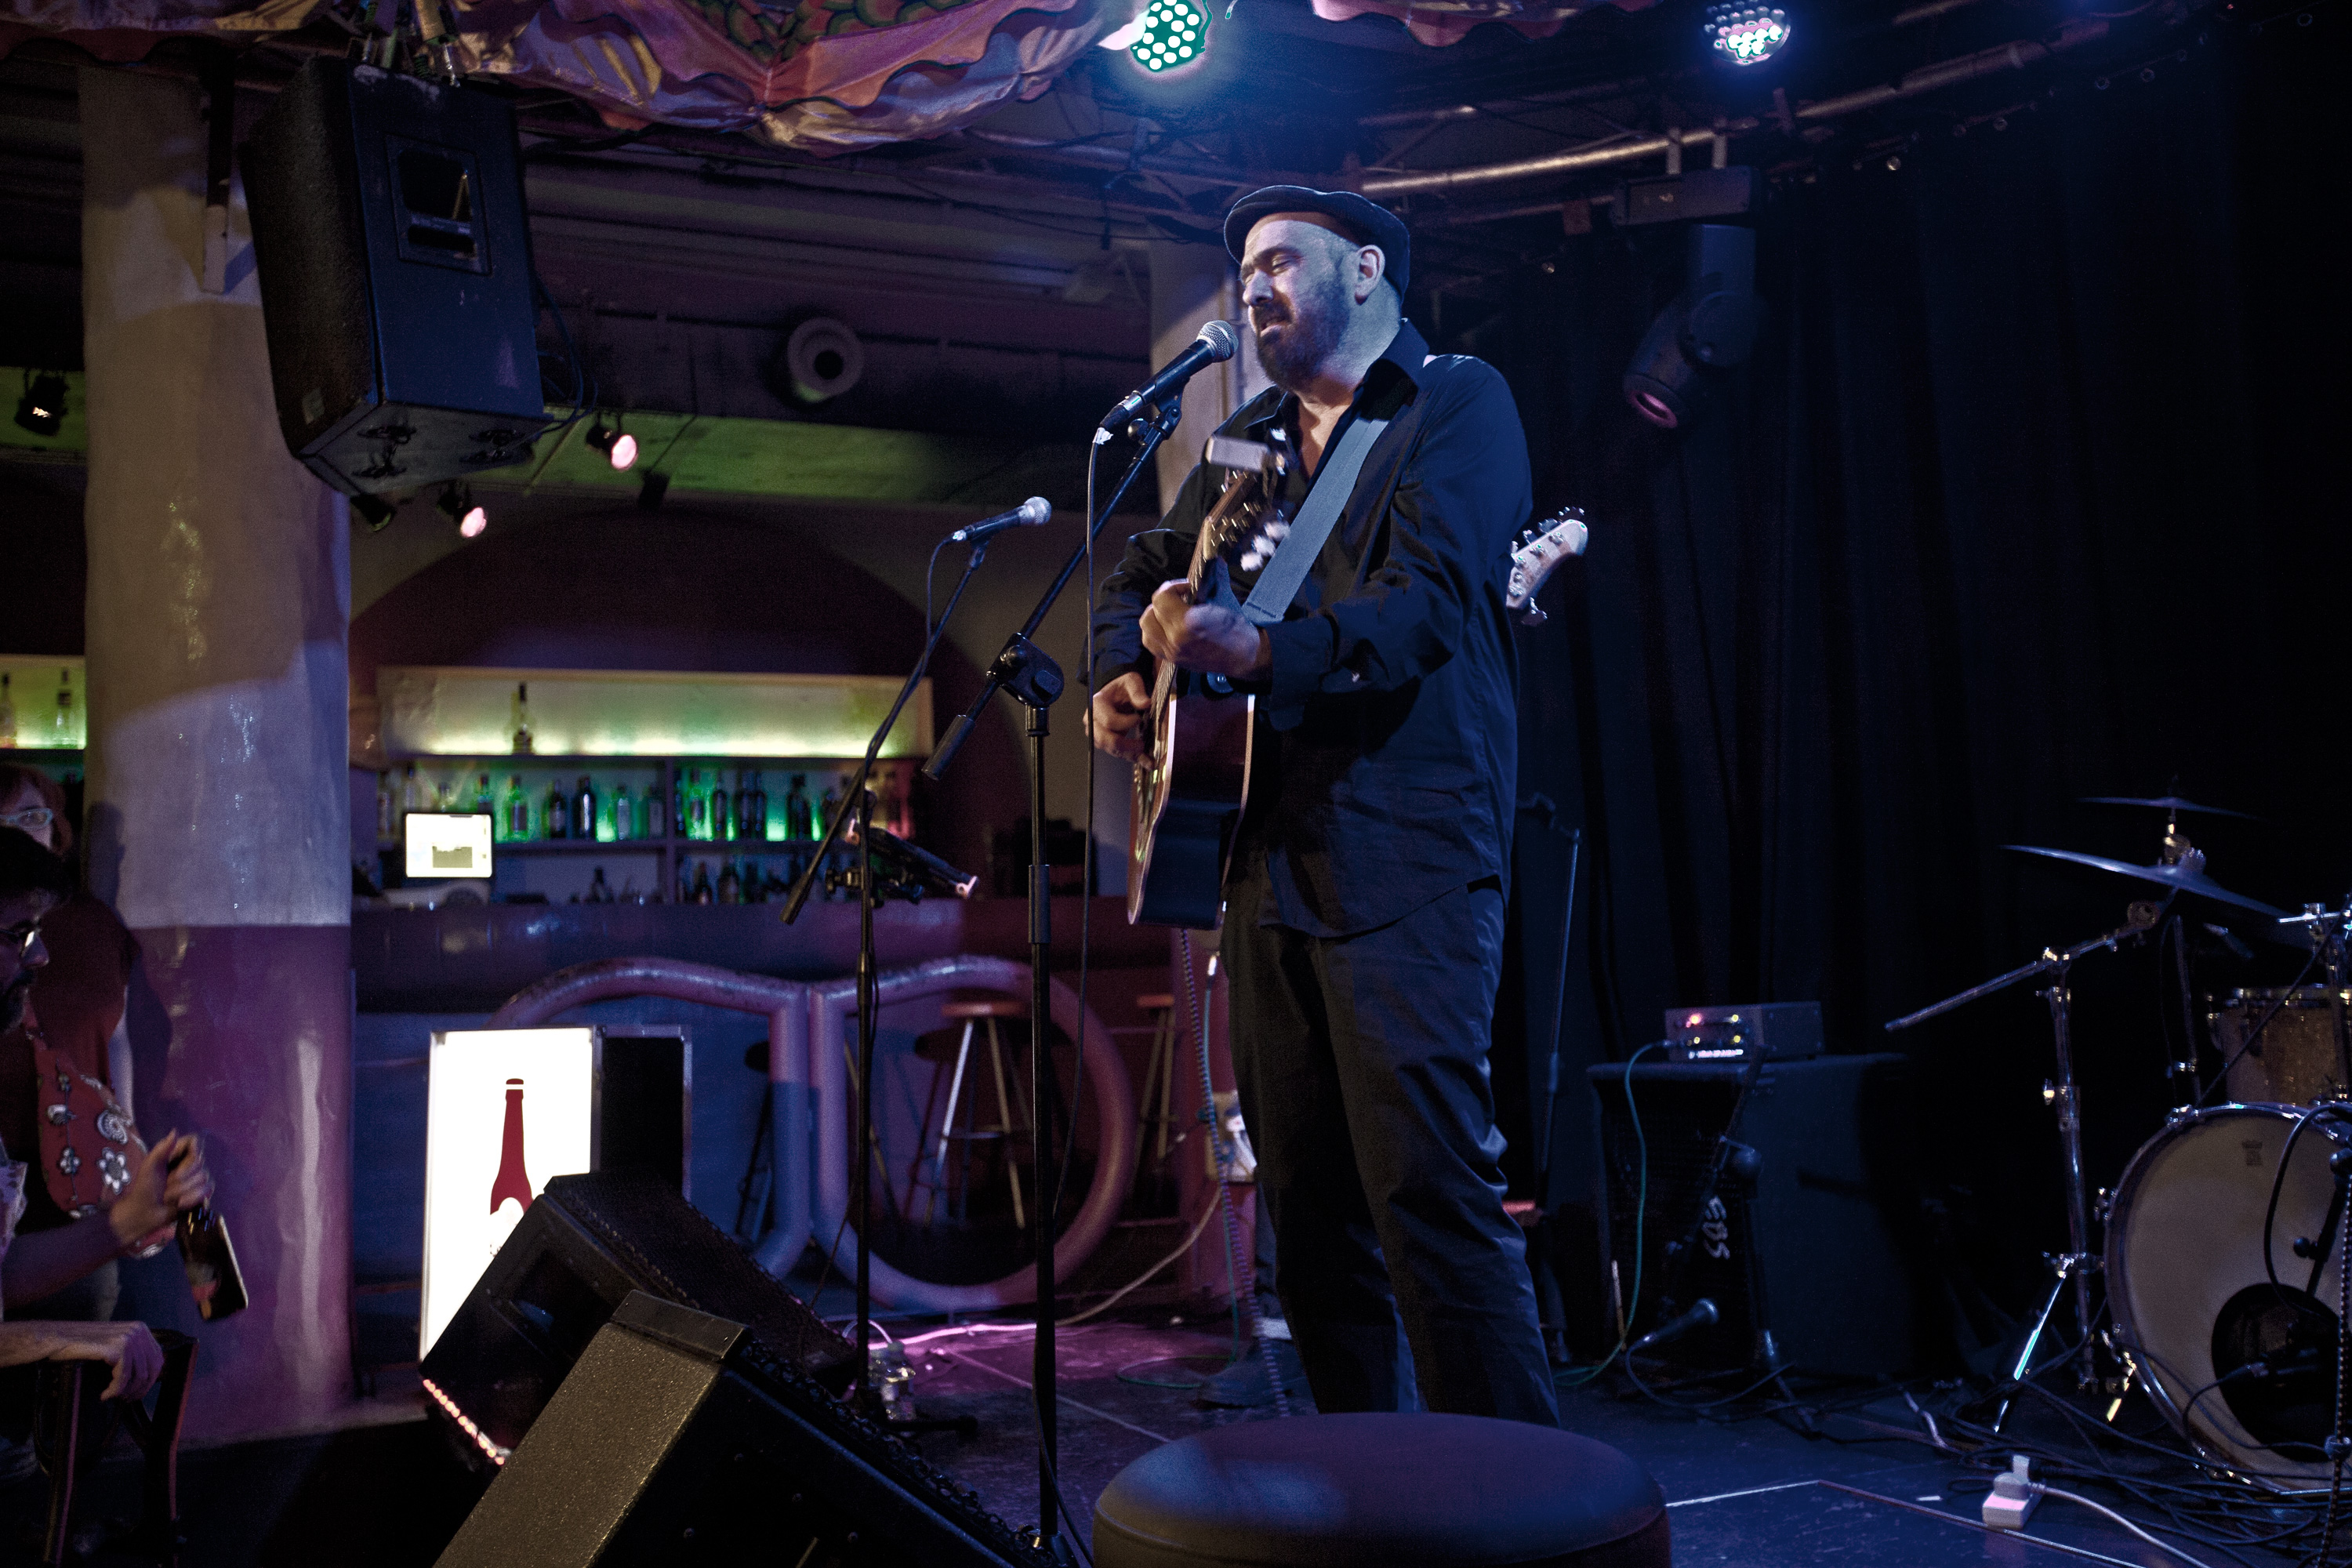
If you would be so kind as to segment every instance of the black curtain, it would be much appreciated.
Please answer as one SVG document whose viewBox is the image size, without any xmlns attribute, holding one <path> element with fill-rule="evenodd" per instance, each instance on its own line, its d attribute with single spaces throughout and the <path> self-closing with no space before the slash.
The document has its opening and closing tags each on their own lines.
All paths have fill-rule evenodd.
<svg viewBox="0 0 2352 1568">
<path fill-rule="evenodd" d="M 2060 945 L 2118 925 L 2141 887 L 2001 851 L 2018 842 L 2154 860 L 2163 823 L 2075 798 L 2178 792 L 2262 817 L 2184 823 L 2223 884 L 2284 906 L 2342 897 L 2352 875 L 2342 741 L 2348 552 L 2336 466 L 2344 305 L 2322 47 L 2287 16 L 2096 89 L 2085 80 L 1993 128 L 1935 129 L 1899 149 L 1781 170 L 1759 228 L 1759 289 L 1769 311 L 1756 355 L 1683 432 L 1655 431 L 1624 405 L 1619 378 L 1651 314 L 1678 282 L 1679 235 L 1643 229 L 1573 241 L 1549 271 L 1528 268 L 1508 307 L 1454 339 L 1502 366 L 1521 402 L 1543 508 L 1578 501 L 1591 513 L 1591 550 L 1544 595 L 1554 618 L 1525 639 L 1521 835 L 1543 868 L 1516 889 L 1525 938 L 1498 1027 L 1497 1076 L 1538 1102 L 1557 976 L 1562 834 L 1581 829 L 1583 881 L 1559 1035 L 1565 1058 L 1547 1203 L 1589 1202 L 1593 1148 L 1581 1069 L 1656 1038 L 1673 1004 L 1820 1000 L 1834 1051 L 1901 1050 L 1913 1057 L 1929 1189 L 2016 1246 L 2000 1292 L 2032 1289 L 2032 1248 L 2063 1241 L 2053 1133 L 2038 1089 L 2052 1066 L 2047 1013 L 2023 990 L 1891 1037 L 1882 1023 Z M 2095 1181 L 2106 1184 L 2161 1122 L 2180 1019 L 2146 949 L 2079 965 L 2075 1013 Z M 2273 949 L 2247 963 L 2210 943 L 2200 988 L 2284 983 L 2303 955 Z M 1531 1111 L 1514 1106 L 1505 1122 L 1527 1178 Z"/>
</svg>

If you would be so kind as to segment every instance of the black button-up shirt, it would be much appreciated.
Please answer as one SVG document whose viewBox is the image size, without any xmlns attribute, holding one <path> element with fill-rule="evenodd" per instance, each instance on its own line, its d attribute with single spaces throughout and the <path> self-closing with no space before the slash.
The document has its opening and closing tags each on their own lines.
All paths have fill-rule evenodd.
<svg viewBox="0 0 2352 1568">
<path fill-rule="evenodd" d="M 1260 686 L 1250 797 L 1234 860 L 1237 876 L 1263 862 L 1269 888 L 1265 921 L 1328 937 L 1385 925 L 1455 887 L 1507 872 L 1516 779 L 1517 655 L 1504 599 L 1511 543 L 1531 510 L 1529 461 L 1515 404 L 1500 374 L 1475 358 L 1431 355 L 1416 329 L 1403 322 L 1326 444 L 1327 458 L 1359 414 L 1390 420 L 1370 451 L 1340 518 L 1283 623 L 1268 627 L 1272 668 Z M 1157 587 L 1187 573 L 1201 524 L 1222 489 L 1222 469 L 1194 468 L 1160 529 L 1136 535 L 1101 592 L 1094 619 L 1098 683 L 1132 669 L 1151 679 L 1137 622 Z M 1296 447 L 1297 398 L 1272 388 L 1239 410 L 1220 432 L 1263 441 L 1279 428 Z M 1292 475 L 1293 505 L 1312 487 L 1309 476 Z"/>
</svg>

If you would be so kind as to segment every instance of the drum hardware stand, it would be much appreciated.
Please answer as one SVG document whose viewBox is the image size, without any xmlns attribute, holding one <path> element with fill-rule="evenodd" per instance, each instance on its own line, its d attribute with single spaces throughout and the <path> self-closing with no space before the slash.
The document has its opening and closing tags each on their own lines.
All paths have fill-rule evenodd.
<svg viewBox="0 0 2352 1568">
<path fill-rule="evenodd" d="M 2144 939 L 2159 922 L 2163 905 L 2137 900 L 2129 906 L 2126 925 L 2064 949 L 2046 949 L 2040 959 L 1884 1026 L 1890 1032 L 1906 1028 L 2026 980 L 2050 975 L 2050 984 L 2036 993 L 2048 1005 L 2052 1018 L 2056 1077 L 2043 1085 L 2043 1099 L 2055 1113 L 2064 1163 L 2069 1252 L 2050 1260 L 2056 1275 L 2052 1289 L 2021 1350 L 2011 1378 L 2013 1384 L 2030 1369 L 2060 1298 L 2072 1288 L 2078 1347 L 2074 1355 L 2079 1386 L 2088 1388 L 2096 1383 L 2091 1276 L 2101 1268 L 2101 1257 L 2092 1249 L 2090 1200 L 2084 1173 L 2079 1091 L 2074 1080 L 2070 1023 L 2071 994 L 2068 981 L 2073 963 L 2094 952 L 2116 950 Z M 1999 1418 L 2005 1419 L 2009 1406 L 2005 1399 Z"/>
</svg>

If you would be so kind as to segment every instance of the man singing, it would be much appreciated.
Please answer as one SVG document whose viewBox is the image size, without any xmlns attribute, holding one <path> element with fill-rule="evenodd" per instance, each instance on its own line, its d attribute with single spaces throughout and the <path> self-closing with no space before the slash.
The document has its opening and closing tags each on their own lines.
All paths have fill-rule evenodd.
<svg viewBox="0 0 2352 1568">
<path fill-rule="evenodd" d="M 1230 981 L 1235 1071 L 1280 1257 L 1279 1294 L 1318 1407 L 1327 1412 L 1394 1410 L 1400 1403 L 1395 1325 L 1402 1320 L 1426 1408 L 1556 1425 L 1557 1406 L 1518 1230 L 1506 1214 L 1486 1053 L 1504 942 L 1504 890 L 1516 774 L 1516 652 L 1504 604 L 1507 549 L 1531 510 L 1528 454 L 1514 403 L 1499 374 L 1476 359 L 1434 355 L 1401 311 L 1410 245 L 1402 221 L 1360 195 L 1275 185 L 1244 197 L 1224 220 L 1259 360 L 1275 385 L 1228 420 L 1222 433 L 1289 446 L 1293 510 L 1355 424 L 1382 420 L 1334 529 L 1283 621 L 1261 628 L 1230 609 L 1191 604 L 1184 579 L 1199 530 L 1223 483 L 1219 469 L 1195 468 L 1160 529 L 1137 536 L 1104 588 L 1094 623 L 1101 673 L 1090 716 L 1098 746 L 1135 759 L 1155 660 L 1227 678 L 1259 699 L 1251 787 L 1233 862 L 1221 952 Z"/>
</svg>

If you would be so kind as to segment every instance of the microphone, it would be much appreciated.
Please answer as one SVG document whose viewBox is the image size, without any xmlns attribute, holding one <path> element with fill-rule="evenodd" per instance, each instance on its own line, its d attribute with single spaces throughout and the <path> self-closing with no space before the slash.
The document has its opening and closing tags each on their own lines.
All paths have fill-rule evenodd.
<svg viewBox="0 0 2352 1568">
<path fill-rule="evenodd" d="M 1043 497 L 1033 496 L 1018 507 L 980 522 L 957 530 L 947 536 L 950 542 L 981 542 L 1009 528 L 1039 526 L 1048 521 L 1052 513 L 1051 504 Z"/>
<path fill-rule="evenodd" d="M 1628 1353 L 1637 1352 L 1680 1337 L 1696 1329 L 1719 1322 L 1720 1315 L 1712 1299 L 1701 1298 L 1692 1308 L 1665 1323 L 1633 1344 Z"/>
<path fill-rule="evenodd" d="M 1232 358 L 1240 344 L 1234 327 L 1221 319 L 1203 323 L 1194 342 L 1141 387 L 1117 405 L 1100 422 L 1101 429 L 1115 430 L 1135 416 L 1144 405 L 1160 402 L 1207 365 Z"/>
</svg>

